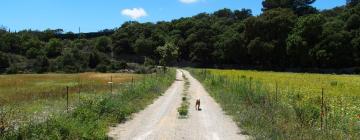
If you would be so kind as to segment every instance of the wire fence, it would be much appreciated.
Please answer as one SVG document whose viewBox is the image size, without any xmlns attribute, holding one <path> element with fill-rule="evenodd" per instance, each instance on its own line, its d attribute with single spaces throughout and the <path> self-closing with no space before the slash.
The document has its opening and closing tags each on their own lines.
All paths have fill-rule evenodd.
<svg viewBox="0 0 360 140">
<path fill-rule="evenodd" d="M 335 95 L 333 94 L 328 94 L 333 89 L 321 88 L 312 88 L 312 90 L 303 90 L 307 87 L 293 87 L 290 85 L 280 85 L 277 81 L 267 82 L 266 83 L 252 78 L 253 77 L 239 76 L 234 75 L 230 76 L 220 75 L 214 74 L 206 70 L 201 70 L 198 74 L 203 80 L 211 85 L 223 87 L 221 91 L 230 93 L 233 95 L 226 94 L 214 95 L 217 96 L 230 96 L 220 98 L 227 98 L 227 102 L 241 98 L 244 98 L 245 104 L 249 104 L 249 106 L 260 106 L 266 110 L 273 120 L 277 119 L 276 109 L 287 108 L 295 112 L 295 116 L 301 127 L 309 126 L 318 128 L 321 130 L 337 130 L 345 132 L 350 132 L 359 130 L 360 126 L 360 96 L 356 96 L 356 94 L 351 94 L 339 93 Z M 238 103 L 240 101 L 235 101 L 232 103 L 226 103 L 230 105 Z M 237 98 L 233 98 L 237 95 L 242 96 Z M 279 108 L 279 105 L 284 106 Z"/>
<path fill-rule="evenodd" d="M 56 86 L 56 88 L 44 89 L 40 91 L 35 91 L 27 90 L 20 88 L 14 87 L 14 95 L 9 98 L 0 98 L 0 134 L 8 129 L 16 129 L 25 123 L 39 123 L 47 120 L 54 115 L 64 113 L 71 111 L 76 108 L 76 106 L 80 104 L 84 98 L 100 98 L 103 96 L 111 94 L 120 94 L 124 90 L 129 90 L 138 84 L 143 84 L 140 79 L 131 78 L 131 81 L 119 82 L 114 82 L 112 76 L 109 76 L 109 82 L 105 82 L 101 83 L 97 81 L 89 81 L 83 82 L 79 79 L 74 81 L 76 84 L 60 86 Z M 148 78 L 144 74 L 143 79 Z M 22 85 L 17 84 L 15 85 L 21 87 Z"/>
</svg>

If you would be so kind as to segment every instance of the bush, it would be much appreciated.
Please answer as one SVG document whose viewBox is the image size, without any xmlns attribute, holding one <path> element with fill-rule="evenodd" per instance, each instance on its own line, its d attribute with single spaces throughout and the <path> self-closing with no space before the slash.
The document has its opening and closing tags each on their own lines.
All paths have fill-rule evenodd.
<svg viewBox="0 0 360 140">
<path fill-rule="evenodd" d="M 107 66 L 103 64 L 99 64 L 96 68 L 96 71 L 106 73 L 108 71 L 108 67 Z"/>
<path fill-rule="evenodd" d="M 156 69 L 151 67 L 146 66 L 134 63 L 130 63 L 129 65 L 128 63 L 128 68 L 135 71 L 136 73 L 140 73 L 144 74 L 147 73 L 151 73 L 156 72 Z"/>
<path fill-rule="evenodd" d="M 127 68 L 127 63 L 124 61 L 113 61 L 111 67 L 112 70 L 116 70 L 125 69 Z"/>
<path fill-rule="evenodd" d="M 43 73 L 48 71 L 50 63 L 49 65 L 49 61 L 47 57 L 45 56 L 38 56 L 36 59 L 36 61 L 34 65 L 34 68 L 37 73 Z"/>
<path fill-rule="evenodd" d="M 75 73 L 79 72 L 79 67 L 72 65 L 66 65 L 65 67 L 64 65 L 63 71 L 66 73 Z"/>
<path fill-rule="evenodd" d="M 189 115 L 188 114 L 188 109 L 189 105 L 187 104 L 185 104 L 183 103 L 180 108 L 178 108 L 179 115 L 182 117 Z"/>
<path fill-rule="evenodd" d="M 156 63 L 155 62 L 153 59 L 146 57 L 144 61 L 144 65 L 147 66 L 151 66 L 151 67 L 155 66 Z"/>
<path fill-rule="evenodd" d="M 356 67 L 354 70 L 355 75 L 356 74 L 360 74 L 360 67 Z"/>
<path fill-rule="evenodd" d="M 16 74 L 20 71 L 18 67 L 16 65 L 12 65 L 7 69 L 6 73 L 9 74 Z"/>
</svg>

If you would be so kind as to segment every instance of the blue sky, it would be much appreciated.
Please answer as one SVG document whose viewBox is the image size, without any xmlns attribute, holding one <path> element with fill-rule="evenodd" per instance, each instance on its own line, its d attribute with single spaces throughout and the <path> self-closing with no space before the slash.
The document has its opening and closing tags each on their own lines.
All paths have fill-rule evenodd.
<svg viewBox="0 0 360 140">
<path fill-rule="evenodd" d="M 262 0 L 1 0 L 0 17 L 0 25 L 4 26 L 13 30 L 32 29 L 43 30 L 49 28 L 61 28 L 67 31 L 72 31 L 77 32 L 79 26 L 83 32 L 91 32 L 101 30 L 106 28 L 110 29 L 121 26 L 125 21 L 134 20 L 141 22 L 154 22 L 163 20 L 167 21 L 178 18 L 191 16 L 203 12 L 212 12 L 222 8 L 238 9 L 245 8 L 252 9 L 254 15 L 261 13 L 262 4 L 261 4 Z M 327 9 L 339 6 L 344 5 L 346 0 L 316 0 L 318 1 L 313 5 L 319 9 Z"/>
</svg>

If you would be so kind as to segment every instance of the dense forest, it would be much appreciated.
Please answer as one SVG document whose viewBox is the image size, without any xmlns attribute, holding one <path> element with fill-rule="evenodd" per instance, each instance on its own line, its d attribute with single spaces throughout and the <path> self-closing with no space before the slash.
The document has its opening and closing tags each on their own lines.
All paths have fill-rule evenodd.
<svg viewBox="0 0 360 140">
<path fill-rule="evenodd" d="M 228 66 L 250 68 L 281 70 L 290 69 L 303 69 L 307 68 L 318 69 L 334 69 L 355 68 L 360 66 L 360 7 L 359 0 L 349 0 L 346 5 L 327 10 L 320 11 L 311 5 L 316 0 L 264 0 L 263 5 L 263 11 L 260 15 L 254 16 L 251 10 L 247 9 L 236 10 L 222 9 L 212 13 L 201 13 L 192 17 L 182 18 L 167 22 L 163 21 L 155 23 L 126 22 L 119 28 L 91 33 L 64 33 L 62 29 L 39 31 L 26 30 L 15 32 L 11 32 L 3 26 L 0 30 L 0 73 L 8 73 L 79 72 L 96 70 L 103 72 L 127 68 L 128 62 L 143 63 L 147 65 L 163 65 L 167 64 L 215 67 L 224 67 Z"/>
</svg>

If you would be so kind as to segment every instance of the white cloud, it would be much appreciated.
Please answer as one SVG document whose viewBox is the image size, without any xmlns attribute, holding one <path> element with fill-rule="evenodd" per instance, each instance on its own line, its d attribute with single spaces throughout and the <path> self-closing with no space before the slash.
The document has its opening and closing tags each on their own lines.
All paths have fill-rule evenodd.
<svg viewBox="0 0 360 140">
<path fill-rule="evenodd" d="M 146 11 L 142 8 L 134 8 L 130 9 L 124 9 L 121 11 L 122 15 L 127 16 L 133 19 L 137 19 L 142 17 L 147 16 L 147 15 Z"/>
<path fill-rule="evenodd" d="M 189 4 L 194 3 L 200 1 L 198 0 L 178 0 L 182 3 Z"/>
</svg>

